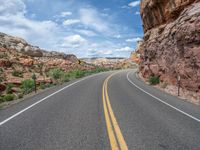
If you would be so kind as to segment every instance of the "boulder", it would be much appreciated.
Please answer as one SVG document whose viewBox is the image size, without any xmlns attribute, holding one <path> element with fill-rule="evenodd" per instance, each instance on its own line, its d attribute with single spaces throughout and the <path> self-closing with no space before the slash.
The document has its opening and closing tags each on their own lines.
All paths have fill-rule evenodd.
<svg viewBox="0 0 200 150">
<path fill-rule="evenodd" d="M 74 55 L 73 54 L 69 54 L 64 57 L 65 59 L 70 61 L 74 63 L 77 63 L 78 62 L 78 58 Z"/>
<path fill-rule="evenodd" d="M 7 68 L 11 67 L 12 65 L 11 61 L 10 61 L 6 59 L 0 59 L 0 67 Z"/>
<path fill-rule="evenodd" d="M 34 64 L 34 60 L 29 58 L 30 59 L 22 59 L 20 60 L 20 64 L 24 65 L 25 66 L 32 66 Z"/>
</svg>

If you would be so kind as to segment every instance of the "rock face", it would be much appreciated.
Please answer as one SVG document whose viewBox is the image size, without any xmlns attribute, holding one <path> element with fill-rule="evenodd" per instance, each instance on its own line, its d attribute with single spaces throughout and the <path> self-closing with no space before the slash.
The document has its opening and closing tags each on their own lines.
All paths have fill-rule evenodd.
<svg viewBox="0 0 200 150">
<path fill-rule="evenodd" d="M 180 76 L 181 80 L 181 86 L 183 90 L 191 91 L 196 93 L 196 98 L 200 99 L 200 0 L 147 0 L 143 0 L 141 3 L 141 13 L 145 35 L 144 36 L 144 41 L 141 45 L 139 51 L 141 59 L 140 67 L 140 71 L 143 77 L 147 78 L 152 75 L 159 76 L 162 82 L 166 82 L 173 85 L 177 85 L 177 77 Z"/>
<path fill-rule="evenodd" d="M 195 1 L 196 0 L 143 0 L 141 4 L 141 14 L 143 22 L 145 32 L 150 29 L 169 22 L 179 17 L 179 15 L 184 8 L 186 7 Z"/>
<path fill-rule="evenodd" d="M 130 60 L 136 63 L 137 64 L 141 63 L 140 62 L 140 56 L 139 52 L 143 43 L 142 39 L 141 41 L 138 41 L 137 46 L 135 50 L 135 51 L 132 52 L 130 56 Z"/>
</svg>

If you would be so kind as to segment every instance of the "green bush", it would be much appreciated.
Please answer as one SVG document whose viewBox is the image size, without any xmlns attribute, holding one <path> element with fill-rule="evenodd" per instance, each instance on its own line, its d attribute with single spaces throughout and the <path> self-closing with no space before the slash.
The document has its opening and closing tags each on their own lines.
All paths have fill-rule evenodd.
<svg viewBox="0 0 200 150">
<path fill-rule="evenodd" d="M 10 101 L 14 100 L 15 96 L 14 94 L 8 94 L 3 97 L 3 101 Z"/>
<path fill-rule="evenodd" d="M 69 79 L 79 78 L 89 75 L 96 73 L 103 72 L 103 71 L 107 71 L 107 69 L 98 67 L 98 68 L 91 70 L 76 70 L 66 73 L 67 74 L 66 77 L 67 75 Z"/>
<path fill-rule="evenodd" d="M 8 94 L 12 93 L 12 88 L 15 86 L 11 83 L 9 83 L 8 85 L 7 83 L 6 90 L 6 94 Z"/>
<path fill-rule="evenodd" d="M 149 82 L 151 85 L 155 85 L 160 83 L 160 78 L 157 76 L 150 76 L 149 78 Z"/>
<path fill-rule="evenodd" d="M 58 68 L 54 68 L 54 69 L 49 70 L 48 75 L 49 76 L 56 80 L 60 79 L 63 73 L 63 71 L 62 70 Z"/>
<path fill-rule="evenodd" d="M 21 83 L 21 87 L 24 94 L 27 94 L 33 91 L 34 87 L 34 81 L 31 79 L 26 79 L 28 80 L 23 80 Z"/>
<path fill-rule="evenodd" d="M 12 73 L 13 76 L 18 77 L 23 77 L 23 75 L 21 71 L 14 70 Z"/>
</svg>

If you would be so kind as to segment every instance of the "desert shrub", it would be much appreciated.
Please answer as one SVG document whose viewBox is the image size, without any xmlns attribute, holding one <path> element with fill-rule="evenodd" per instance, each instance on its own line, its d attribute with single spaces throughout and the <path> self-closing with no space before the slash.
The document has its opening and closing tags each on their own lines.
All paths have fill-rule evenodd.
<svg viewBox="0 0 200 150">
<path fill-rule="evenodd" d="M 15 86 L 11 83 L 9 83 L 8 85 L 7 83 L 6 90 L 7 95 L 8 94 L 12 93 L 12 88 Z"/>
<path fill-rule="evenodd" d="M 65 82 L 69 82 L 70 80 L 70 74 L 66 73 L 65 74 L 64 72 L 62 81 Z"/>
<path fill-rule="evenodd" d="M 43 82 L 41 82 L 39 86 L 40 89 L 45 89 L 46 87 L 45 83 Z"/>
<path fill-rule="evenodd" d="M 22 97 L 24 96 L 23 93 L 19 93 L 18 95 L 18 99 L 24 98 Z"/>
<path fill-rule="evenodd" d="M 55 85 L 51 83 L 47 83 L 46 86 L 48 88 L 53 87 Z"/>
<path fill-rule="evenodd" d="M 5 101 L 10 101 L 14 100 L 15 96 L 14 94 L 8 94 L 4 96 L 3 99 Z"/>
<path fill-rule="evenodd" d="M 149 78 L 149 82 L 151 85 L 155 85 L 160 83 L 160 78 L 157 76 L 150 76 Z"/>
<path fill-rule="evenodd" d="M 110 70 L 105 68 L 99 67 L 98 67 L 93 71 L 96 73 L 107 71 Z"/>
<path fill-rule="evenodd" d="M 3 102 L 4 102 L 3 96 L 0 96 L 0 103 Z"/>
<path fill-rule="evenodd" d="M 161 84 L 161 88 L 165 89 L 167 87 L 168 83 L 164 82 Z"/>
<path fill-rule="evenodd" d="M 23 75 L 21 71 L 14 70 L 12 73 L 13 76 L 18 77 L 23 77 Z"/>
<path fill-rule="evenodd" d="M 29 93 L 32 91 L 33 91 L 34 87 L 34 81 L 31 79 L 26 79 L 28 80 L 23 80 L 21 83 L 21 87 L 24 94 L 28 94 Z"/>
<path fill-rule="evenodd" d="M 0 76 L 0 82 L 2 82 L 6 79 L 4 77 Z"/>
<path fill-rule="evenodd" d="M 85 76 L 85 72 L 81 70 L 76 70 L 75 73 L 75 78 L 80 78 L 84 76 Z"/>
<path fill-rule="evenodd" d="M 62 70 L 58 68 L 54 68 L 54 69 L 49 70 L 48 75 L 49 76 L 56 80 L 60 79 L 63 73 L 63 71 Z"/>
</svg>

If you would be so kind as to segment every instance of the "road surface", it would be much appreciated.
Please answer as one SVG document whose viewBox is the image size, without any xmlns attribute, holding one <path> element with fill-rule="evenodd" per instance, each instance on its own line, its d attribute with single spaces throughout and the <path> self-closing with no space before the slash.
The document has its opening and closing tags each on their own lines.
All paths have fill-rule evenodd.
<svg viewBox="0 0 200 150">
<path fill-rule="evenodd" d="M 124 150 L 128 149 L 133 150 L 200 150 L 200 107 L 167 94 L 145 84 L 137 79 L 134 70 L 126 70 L 122 71 L 117 71 L 102 73 L 74 81 L 68 83 L 48 90 L 25 100 L 6 109 L 0 110 L 0 150 L 111 150 Z"/>
</svg>

